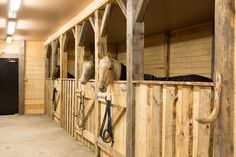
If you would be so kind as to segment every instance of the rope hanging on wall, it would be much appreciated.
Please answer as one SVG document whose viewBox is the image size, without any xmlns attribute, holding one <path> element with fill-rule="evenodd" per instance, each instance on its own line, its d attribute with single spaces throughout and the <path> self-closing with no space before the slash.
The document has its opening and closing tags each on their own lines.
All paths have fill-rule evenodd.
<svg viewBox="0 0 236 157">
<path fill-rule="evenodd" d="M 102 123 L 100 131 L 100 136 L 105 143 L 111 143 L 111 146 L 113 146 L 114 140 L 112 128 L 111 113 L 110 109 L 111 103 L 111 97 L 109 100 L 106 96 L 105 98 L 106 102 L 106 107 L 103 120 Z M 104 129 L 106 121 L 107 121 L 107 125 L 106 129 Z"/>
<path fill-rule="evenodd" d="M 83 132 L 85 129 L 85 122 L 84 109 L 84 105 L 85 93 L 86 92 L 82 91 L 80 93 L 80 103 L 78 115 L 77 114 L 78 119 L 78 123 L 79 129 Z"/>
</svg>

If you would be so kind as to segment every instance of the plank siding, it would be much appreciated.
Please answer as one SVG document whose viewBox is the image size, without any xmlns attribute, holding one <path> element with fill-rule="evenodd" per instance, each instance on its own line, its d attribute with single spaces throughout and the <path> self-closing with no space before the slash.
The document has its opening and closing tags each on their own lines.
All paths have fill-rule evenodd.
<svg viewBox="0 0 236 157">
<path fill-rule="evenodd" d="M 25 66 L 25 113 L 28 114 L 35 114 L 44 113 L 44 70 L 45 50 L 42 42 L 26 42 Z"/>
<path fill-rule="evenodd" d="M 170 67 L 169 71 L 171 76 L 189 74 L 197 74 L 202 75 L 207 77 L 211 77 L 211 65 L 212 43 L 212 23 L 205 23 L 207 24 L 198 25 L 178 30 L 171 31 L 170 40 Z M 144 63 L 144 72 L 149 74 L 153 74 L 156 76 L 164 76 L 164 39 L 164 34 L 160 34 L 152 36 L 145 38 Z M 118 51 L 117 58 L 121 63 L 126 64 L 126 45 L 121 43 L 118 47 Z"/>
</svg>

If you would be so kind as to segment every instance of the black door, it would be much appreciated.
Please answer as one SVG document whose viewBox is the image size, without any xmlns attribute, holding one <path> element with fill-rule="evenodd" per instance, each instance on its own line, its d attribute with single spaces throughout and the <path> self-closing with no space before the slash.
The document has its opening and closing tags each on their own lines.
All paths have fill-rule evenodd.
<svg viewBox="0 0 236 157">
<path fill-rule="evenodd" d="M 6 115 L 18 113 L 18 59 L 6 59 L 0 58 L 0 115 Z"/>
</svg>

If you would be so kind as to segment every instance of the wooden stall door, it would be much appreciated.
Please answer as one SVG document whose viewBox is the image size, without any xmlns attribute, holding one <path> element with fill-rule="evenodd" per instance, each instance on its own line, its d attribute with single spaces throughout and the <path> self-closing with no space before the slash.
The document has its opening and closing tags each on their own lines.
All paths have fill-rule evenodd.
<svg viewBox="0 0 236 157">
<path fill-rule="evenodd" d="M 92 80 L 90 83 L 89 81 L 86 85 L 82 85 L 79 81 L 78 84 L 78 88 L 76 89 L 75 96 L 76 101 L 75 108 L 75 125 L 74 123 L 75 129 L 75 134 L 77 135 L 76 138 L 85 145 L 91 149 L 94 150 L 95 142 L 95 128 L 96 124 L 95 113 L 95 97 L 96 99 L 95 92 L 95 84 Z M 84 121 L 85 125 L 84 130 L 81 130 L 79 126 L 80 122 L 81 124 L 81 120 L 79 117 L 81 112 L 83 112 L 80 109 L 80 103 L 81 101 L 85 102 L 82 104 L 84 107 L 84 112 L 83 110 L 84 116 Z M 83 100 L 81 98 L 81 94 L 85 95 L 84 96 Z"/>
<path fill-rule="evenodd" d="M 97 141 L 99 146 L 101 150 L 101 154 L 100 155 L 105 157 L 106 156 L 121 157 L 125 157 L 126 151 L 126 93 L 127 95 L 126 88 L 126 83 L 121 82 L 117 82 L 110 85 L 109 86 L 107 90 L 107 93 L 98 93 L 97 97 L 99 102 L 99 107 L 100 111 L 99 113 L 101 118 L 100 125 L 101 127 L 106 107 L 106 101 L 105 97 L 111 97 L 111 116 L 112 126 L 114 137 L 114 143 L 112 147 L 110 142 L 108 145 L 107 143 L 103 142 L 102 138 L 98 137 Z"/>
</svg>

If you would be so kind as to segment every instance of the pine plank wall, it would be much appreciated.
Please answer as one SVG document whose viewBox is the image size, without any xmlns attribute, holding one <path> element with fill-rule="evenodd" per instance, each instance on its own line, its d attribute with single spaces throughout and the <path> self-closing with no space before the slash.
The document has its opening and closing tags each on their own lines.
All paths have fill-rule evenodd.
<svg viewBox="0 0 236 157">
<path fill-rule="evenodd" d="M 44 113 L 44 60 L 45 52 L 43 42 L 26 42 L 25 64 L 25 114 L 37 114 Z M 6 52 L 4 53 L 0 53 L 0 58 L 18 58 L 19 48 L 18 42 L 12 42 L 11 44 L 7 44 L 6 42 L 1 40 L 0 43 L 0 52 Z"/>
<path fill-rule="evenodd" d="M 187 74 L 197 74 L 209 77 L 211 77 L 211 64 L 212 42 L 212 23 L 204 23 L 206 24 L 197 25 L 182 29 L 176 30 L 170 32 L 170 67 L 169 72 L 170 76 L 180 75 Z M 153 74 L 157 76 L 164 76 L 164 44 L 165 38 L 164 34 L 157 34 L 159 35 L 150 36 L 145 38 L 144 63 L 144 72 L 149 74 Z M 125 44 L 120 44 L 118 48 L 118 60 L 125 64 L 126 58 L 126 51 Z"/>
</svg>

